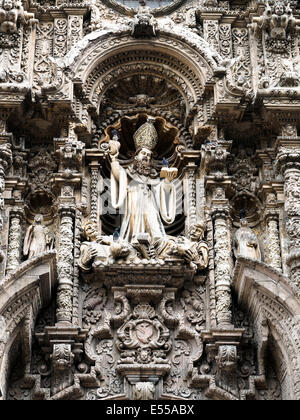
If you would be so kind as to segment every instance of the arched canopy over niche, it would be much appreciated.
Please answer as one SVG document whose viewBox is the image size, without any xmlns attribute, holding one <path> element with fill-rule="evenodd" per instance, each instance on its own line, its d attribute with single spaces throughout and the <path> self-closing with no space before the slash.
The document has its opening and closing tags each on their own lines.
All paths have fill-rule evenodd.
<svg viewBox="0 0 300 420">
<path fill-rule="evenodd" d="M 117 131 L 119 136 L 119 140 L 121 144 L 120 153 L 120 158 L 124 160 L 130 160 L 134 155 L 136 151 L 133 137 L 135 132 L 147 121 L 148 117 L 147 113 L 141 113 L 131 117 L 122 117 L 114 124 L 107 127 L 105 131 L 106 135 L 104 139 L 100 140 L 99 145 L 100 149 L 104 149 L 107 148 L 108 141 L 113 137 L 113 130 Z M 176 148 L 180 143 L 179 136 L 178 138 L 179 131 L 177 128 L 170 124 L 162 117 L 153 117 L 153 123 L 158 135 L 158 142 L 153 154 L 155 159 L 160 161 L 164 158 L 172 158 Z M 185 146 L 182 141 L 181 146 Z"/>
<path fill-rule="evenodd" d="M 114 123 L 107 126 L 105 130 L 105 136 L 99 140 L 98 146 L 103 155 L 103 160 L 101 163 L 101 171 L 104 179 L 108 179 L 110 175 L 110 160 L 108 152 L 109 148 L 108 142 L 114 137 L 116 131 L 118 134 L 118 140 L 121 145 L 119 153 L 119 157 L 121 165 L 126 168 L 133 162 L 136 151 L 134 140 L 134 134 L 151 116 L 151 120 L 157 132 L 158 138 L 157 144 L 153 151 L 153 159 L 151 163 L 151 167 L 154 173 L 158 176 L 163 164 L 163 158 L 167 158 L 170 165 L 178 168 L 178 178 L 182 178 L 184 174 L 183 168 L 186 161 L 183 151 L 186 150 L 187 146 L 184 140 L 180 135 L 180 130 L 161 116 L 154 116 L 144 112 L 131 116 L 125 116 L 120 118 Z M 177 215 L 173 223 L 165 226 L 167 234 L 173 236 L 177 236 L 184 230 L 185 216 L 182 210 L 182 196 L 181 183 L 179 182 L 175 184 L 178 190 L 177 197 Z M 101 216 L 103 232 L 108 235 L 112 234 L 117 226 L 120 226 L 119 216 L 111 206 L 107 212 Z M 106 204 L 110 207 L 110 201 Z"/>
<path fill-rule="evenodd" d="M 147 64 L 132 66 L 132 71 L 126 74 L 126 72 L 109 87 L 101 94 L 101 89 L 99 89 L 99 94 L 100 110 L 99 114 L 101 122 L 117 111 L 121 111 L 125 114 L 130 114 L 136 109 L 140 109 L 155 110 L 168 113 L 180 121 L 185 115 L 186 109 L 184 97 L 184 93 L 179 91 L 177 86 L 168 80 L 162 75 L 153 73 Z M 130 70 L 130 65 L 123 70 Z"/>
<path fill-rule="evenodd" d="M 199 75 L 194 74 L 187 65 L 166 53 L 155 50 L 135 49 L 130 51 L 120 52 L 107 59 L 93 70 L 83 87 L 83 92 L 89 99 L 97 111 L 107 106 L 117 106 L 122 108 L 127 105 L 140 107 L 140 106 L 164 108 L 171 110 L 175 108 L 177 113 L 180 109 L 186 113 L 203 97 L 203 83 Z"/>
<path fill-rule="evenodd" d="M 182 122 L 193 113 L 197 105 L 201 104 L 206 87 L 216 82 L 215 76 L 222 66 L 222 58 L 204 40 L 185 28 L 164 27 L 159 25 L 159 36 L 150 40 L 132 38 L 126 25 L 122 31 L 119 27 L 113 27 L 108 31 L 101 31 L 93 33 L 87 36 L 73 48 L 60 65 L 70 81 L 70 90 L 76 97 L 77 102 L 81 101 L 93 116 L 94 120 L 100 116 L 105 119 L 111 112 L 126 108 L 145 109 L 160 109 L 176 115 Z"/>
</svg>

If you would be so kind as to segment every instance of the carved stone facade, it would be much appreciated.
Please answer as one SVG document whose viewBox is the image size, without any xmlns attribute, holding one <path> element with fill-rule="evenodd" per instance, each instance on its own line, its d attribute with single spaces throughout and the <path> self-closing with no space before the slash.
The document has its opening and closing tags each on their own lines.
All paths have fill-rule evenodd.
<svg viewBox="0 0 300 420">
<path fill-rule="evenodd" d="M 0 400 L 300 400 L 300 78 L 300 8 L 296 0 L 247 1 L 167 0 L 162 8 L 157 0 L 141 1 L 135 10 L 130 2 L 115 0 L 33 1 L 1 0 L 0 9 Z"/>
</svg>

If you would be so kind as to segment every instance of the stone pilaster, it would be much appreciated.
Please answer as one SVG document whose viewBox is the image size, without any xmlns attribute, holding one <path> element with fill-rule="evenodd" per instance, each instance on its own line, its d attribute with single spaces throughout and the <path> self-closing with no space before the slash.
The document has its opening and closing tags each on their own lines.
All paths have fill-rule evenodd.
<svg viewBox="0 0 300 420">
<path fill-rule="evenodd" d="M 203 21 L 204 38 L 210 45 L 215 51 L 219 52 L 220 47 L 219 46 L 219 20 L 221 16 L 221 15 L 218 14 L 202 13 L 201 18 Z"/>
<path fill-rule="evenodd" d="M 278 140 L 278 150 L 275 164 L 277 168 L 282 174 L 284 178 L 284 187 L 285 201 L 284 205 L 286 225 L 285 226 L 289 238 L 287 263 L 291 270 L 291 282 L 300 287 L 300 137 L 280 137 Z"/>
<path fill-rule="evenodd" d="M 60 224 L 60 236 L 58 258 L 58 280 L 57 303 L 57 308 L 56 315 L 58 323 L 72 323 L 73 292 L 74 262 L 74 228 L 75 206 L 73 202 L 61 203 L 59 208 Z"/>
<path fill-rule="evenodd" d="M 8 246 L 7 259 L 7 273 L 11 273 L 13 271 L 19 266 L 20 262 L 21 253 L 22 231 L 23 210 L 20 208 L 13 208 L 10 213 L 9 238 Z"/>
<path fill-rule="evenodd" d="M 68 20 L 65 15 L 62 11 L 52 11 L 52 13 L 51 13 L 54 18 L 54 33 L 53 40 L 54 38 L 53 49 L 53 53 L 54 57 L 63 57 L 66 55 L 67 51 L 68 33 L 67 35 L 68 29 Z"/>
<path fill-rule="evenodd" d="M 221 23 L 220 22 L 219 29 L 219 44 L 220 52 L 221 56 L 225 59 L 229 59 L 232 58 L 233 52 L 232 44 L 232 40 L 231 23 L 233 19 L 232 18 L 228 18 Z"/>
<path fill-rule="evenodd" d="M 86 11 L 85 9 L 69 9 L 67 10 L 66 11 L 68 16 L 67 33 L 67 47 L 68 51 L 80 41 L 83 37 L 83 17 Z"/>
<path fill-rule="evenodd" d="M 229 211 L 228 207 L 225 206 L 221 207 L 216 207 L 212 209 L 212 217 L 214 224 L 214 238 L 215 260 L 215 277 L 216 299 L 216 314 L 218 327 L 231 327 L 232 315 L 231 307 L 232 303 L 231 292 L 231 277 L 233 265 L 231 248 L 231 239 L 229 227 Z"/>
</svg>

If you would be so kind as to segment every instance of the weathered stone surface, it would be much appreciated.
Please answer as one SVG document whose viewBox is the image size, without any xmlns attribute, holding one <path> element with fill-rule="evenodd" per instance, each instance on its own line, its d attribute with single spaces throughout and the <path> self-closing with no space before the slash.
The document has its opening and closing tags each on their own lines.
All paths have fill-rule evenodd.
<svg viewBox="0 0 300 420">
<path fill-rule="evenodd" d="M 141 1 L 135 10 L 125 1 L 34 1 L 0 0 L 0 380 L 1 400 L 30 400 L 202 400 L 215 399 L 238 400 L 300 400 L 300 149 L 299 8 L 294 0 L 267 1 L 169 0 L 163 8 L 153 1 Z"/>
</svg>

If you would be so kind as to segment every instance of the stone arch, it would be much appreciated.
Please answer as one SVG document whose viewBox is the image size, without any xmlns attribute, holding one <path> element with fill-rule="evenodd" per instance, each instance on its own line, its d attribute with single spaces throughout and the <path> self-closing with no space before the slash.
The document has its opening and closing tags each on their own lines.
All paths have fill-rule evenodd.
<svg viewBox="0 0 300 420">
<path fill-rule="evenodd" d="M 151 40 L 150 49 L 148 40 L 136 39 L 130 36 L 130 31 L 126 25 L 121 28 L 117 25 L 113 25 L 109 30 L 96 31 L 88 35 L 77 44 L 71 50 L 66 56 L 61 64 L 71 75 L 71 79 L 76 83 L 84 83 L 93 70 L 106 58 L 116 55 L 117 52 L 124 49 L 128 51 L 137 47 L 147 50 L 151 50 L 160 48 L 162 52 L 166 51 L 172 54 L 185 63 L 190 65 L 191 69 L 198 72 L 203 75 L 202 80 L 204 81 L 213 76 L 213 73 L 221 69 L 223 60 L 221 56 L 215 51 L 211 47 L 208 43 L 193 32 L 184 27 L 177 26 L 176 28 L 171 26 L 167 28 L 160 23 L 158 28 L 159 36 Z"/>
<path fill-rule="evenodd" d="M 233 286 L 237 295 L 239 304 L 246 308 L 254 324 L 256 332 L 255 340 L 258 353 L 258 367 L 259 375 L 253 379 L 257 387 L 263 389 L 266 379 L 264 361 L 267 347 L 273 342 L 273 352 L 276 363 L 277 372 L 282 390 L 283 399 L 300 399 L 299 369 L 300 363 L 300 333 L 299 328 L 300 304 L 298 298 L 298 293 L 290 282 L 278 271 L 260 262 L 245 258 L 239 256 L 235 269 L 233 280 Z"/>
<path fill-rule="evenodd" d="M 7 383 L 10 373 L 10 360 L 13 358 L 14 344 L 19 340 L 22 351 L 24 367 L 24 373 L 30 373 L 31 353 L 32 339 L 36 318 L 41 308 L 48 304 L 51 299 L 56 280 L 56 251 L 49 251 L 25 262 L 19 266 L 16 270 L 6 277 L 1 285 L 0 292 L 0 320 L 1 324 L 0 335 L 0 387 L 5 399 L 8 384 Z"/>
<path fill-rule="evenodd" d="M 178 91 L 178 95 L 184 100 L 187 114 L 201 99 L 207 83 L 214 85 L 216 81 L 216 75 L 221 73 L 225 74 L 226 70 L 222 65 L 222 57 L 210 47 L 208 43 L 191 31 L 183 27 L 174 27 L 160 23 L 158 29 L 158 36 L 152 39 L 150 44 L 148 40 L 132 38 L 128 26 L 113 26 L 108 30 L 97 31 L 88 35 L 75 46 L 71 50 L 63 60 L 58 63 L 60 70 L 65 75 L 61 79 L 61 89 L 52 95 L 53 99 L 68 97 L 76 98 L 88 107 L 90 112 L 93 108 L 97 113 L 102 98 L 106 91 L 118 80 L 137 74 L 147 74 L 166 80 Z M 68 85 L 68 94 L 65 90 Z"/>
</svg>

